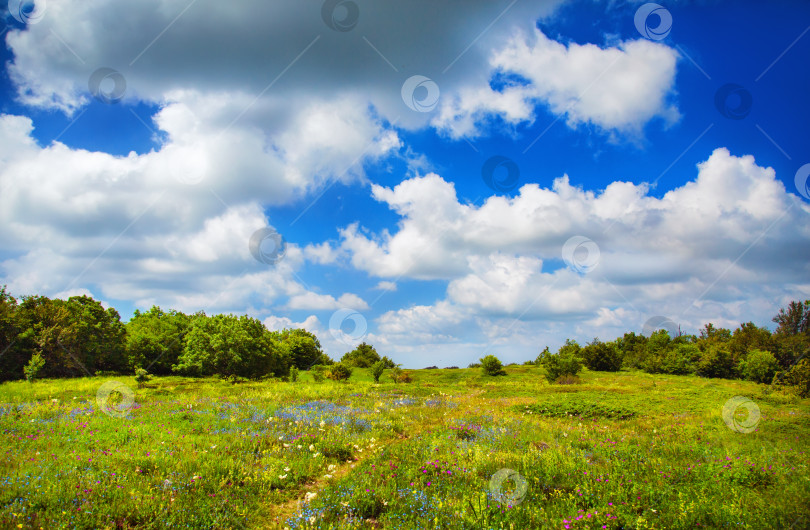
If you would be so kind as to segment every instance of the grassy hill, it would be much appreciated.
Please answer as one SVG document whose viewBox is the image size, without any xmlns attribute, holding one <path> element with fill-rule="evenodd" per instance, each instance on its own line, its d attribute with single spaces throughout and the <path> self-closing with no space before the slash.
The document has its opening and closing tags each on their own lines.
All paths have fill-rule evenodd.
<svg viewBox="0 0 810 530">
<path fill-rule="evenodd" d="M 538 366 L 509 366 L 505 377 L 485 377 L 476 369 L 414 370 L 412 384 L 393 384 L 386 373 L 376 385 L 367 370 L 357 369 L 348 383 L 314 382 L 307 372 L 295 383 L 272 381 L 233 384 L 219 379 L 157 378 L 141 389 L 131 377 L 106 377 L 0 384 L 0 526 L 4 528 L 511 528 L 810 528 L 810 479 L 807 450 L 810 431 L 810 402 L 751 382 L 626 372 L 584 372 L 577 385 L 549 385 Z"/>
</svg>

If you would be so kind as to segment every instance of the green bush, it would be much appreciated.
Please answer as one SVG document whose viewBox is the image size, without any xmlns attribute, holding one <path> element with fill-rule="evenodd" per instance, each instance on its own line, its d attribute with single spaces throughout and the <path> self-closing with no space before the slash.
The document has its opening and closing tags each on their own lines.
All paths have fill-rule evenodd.
<svg viewBox="0 0 810 530">
<path fill-rule="evenodd" d="M 794 387 L 798 394 L 802 397 L 806 397 L 810 396 L 810 358 L 802 359 L 788 371 L 784 373 L 778 373 L 774 379 L 774 383 L 788 385 Z"/>
<path fill-rule="evenodd" d="M 745 379 L 761 383 L 770 383 L 779 368 L 779 364 L 776 358 L 771 352 L 755 349 L 748 353 L 748 355 L 740 364 L 740 371 Z"/>
<path fill-rule="evenodd" d="M 376 349 L 372 346 L 363 342 L 350 352 L 345 353 L 341 358 L 341 362 L 348 366 L 363 368 L 367 368 L 382 360 Z"/>
<path fill-rule="evenodd" d="M 290 368 L 289 375 L 289 381 L 291 382 L 295 382 L 298 380 L 299 374 L 299 369 L 294 365 Z"/>
<path fill-rule="evenodd" d="M 371 373 L 374 379 L 375 383 L 379 383 L 380 376 L 383 374 L 385 367 L 385 363 L 382 361 L 378 361 L 378 362 L 371 366 Z"/>
<path fill-rule="evenodd" d="M 348 380 L 351 376 L 353 370 L 342 362 L 330 366 L 326 374 L 327 378 L 337 381 L 341 381 Z"/>
<path fill-rule="evenodd" d="M 697 368 L 696 372 L 698 376 L 713 378 L 729 378 L 733 376 L 734 370 L 734 365 L 732 356 L 727 347 L 721 344 L 711 344 L 706 349 L 701 356 L 697 364 Z"/>
<path fill-rule="evenodd" d="M 35 379 L 37 379 L 43 368 L 45 364 L 45 360 L 39 353 L 35 353 L 28 362 L 23 369 L 26 379 L 29 383 L 33 383 Z"/>
<path fill-rule="evenodd" d="M 602 342 L 597 337 L 581 350 L 581 355 L 585 364 L 590 370 L 615 372 L 620 370 L 622 366 L 622 354 L 615 344 Z"/>
<path fill-rule="evenodd" d="M 141 387 L 151 379 L 151 375 L 143 368 L 137 368 L 135 371 L 135 379 L 139 387 Z"/>
<path fill-rule="evenodd" d="M 484 375 L 489 376 L 505 376 L 506 374 L 500 361 L 496 356 L 492 355 L 488 355 L 480 359 L 482 371 Z"/>
<path fill-rule="evenodd" d="M 561 347 L 557 354 L 551 354 L 546 348 L 537 361 L 543 366 L 546 372 L 546 377 L 549 383 L 554 383 L 562 376 L 575 376 L 582 370 L 582 363 L 578 355 L 581 349 L 575 341 L 567 340 L 565 345 Z"/>
</svg>

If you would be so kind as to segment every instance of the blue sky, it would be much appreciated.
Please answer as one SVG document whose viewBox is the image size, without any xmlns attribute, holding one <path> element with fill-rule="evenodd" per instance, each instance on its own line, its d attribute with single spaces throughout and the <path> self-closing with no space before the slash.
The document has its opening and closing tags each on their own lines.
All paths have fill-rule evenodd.
<svg viewBox="0 0 810 530">
<path fill-rule="evenodd" d="M 188 311 L 248 313 L 272 328 L 302 326 L 316 333 L 333 358 L 365 340 L 407 367 L 465 365 L 490 352 L 507 362 L 534 358 L 545 345 L 556 348 L 567 338 L 608 340 L 662 315 L 692 334 L 707 322 L 732 328 L 748 320 L 764 326 L 787 301 L 810 297 L 810 201 L 806 185 L 810 159 L 810 72 L 810 6 L 805 2 L 574 2 L 309 0 L 291 5 L 246 0 L 238 9 L 207 0 L 121 2 L 56 0 L 34 4 L 12 0 L 6 9 L 0 94 L 0 280 L 13 294 L 90 295 L 118 309 L 124 319 L 153 304 Z M 271 246 L 276 232 L 287 242 L 282 253 Z"/>
</svg>

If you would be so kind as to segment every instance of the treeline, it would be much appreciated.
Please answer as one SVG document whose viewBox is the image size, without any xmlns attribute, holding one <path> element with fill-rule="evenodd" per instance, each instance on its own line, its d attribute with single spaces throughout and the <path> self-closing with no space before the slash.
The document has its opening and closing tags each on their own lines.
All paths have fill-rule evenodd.
<svg viewBox="0 0 810 530">
<path fill-rule="evenodd" d="M 209 316 L 202 312 L 190 315 L 177 311 L 165 311 L 155 306 L 144 312 L 136 310 L 132 319 L 124 325 L 115 309 L 105 307 L 89 296 L 74 296 L 67 300 L 53 299 L 43 296 L 25 296 L 16 301 L 2 286 L 0 290 L 0 381 L 21 379 L 74 377 L 101 374 L 132 373 L 139 368 L 156 375 L 220 376 L 249 378 L 274 377 L 286 378 L 300 370 L 322 369 L 335 365 L 334 361 L 322 351 L 321 344 L 315 335 L 303 329 L 268 330 L 260 320 L 246 316 L 224 315 Z M 346 374 L 342 368 L 371 366 L 381 361 L 387 369 L 395 366 L 388 357 L 381 357 L 372 346 L 364 343 L 343 356 L 335 374 Z"/>
<path fill-rule="evenodd" d="M 673 337 L 664 329 L 658 330 L 647 336 L 630 332 L 610 343 L 596 339 L 582 347 L 570 338 L 554 355 L 546 348 L 536 359 L 525 363 L 545 366 L 550 382 L 571 382 L 583 365 L 591 370 L 602 371 L 617 371 L 621 369 L 639 369 L 649 373 L 692 375 L 711 378 L 738 378 L 764 383 L 779 383 L 798 386 L 802 395 L 808 395 L 810 380 L 810 300 L 802 302 L 792 301 L 787 308 L 782 308 L 773 319 L 777 326 L 774 333 L 749 321 L 732 330 L 707 324 L 699 331 L 699 335 L 679 334 Z"/>
</svg>

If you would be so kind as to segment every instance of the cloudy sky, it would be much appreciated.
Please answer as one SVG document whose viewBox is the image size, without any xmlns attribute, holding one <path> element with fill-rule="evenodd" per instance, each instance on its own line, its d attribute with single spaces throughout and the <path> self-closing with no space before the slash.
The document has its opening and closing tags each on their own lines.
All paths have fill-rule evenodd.
<svg viewBox="0 0 810 530">
<path fill-rule="evenodd" d="M 9 0 L 4 16 L 0 110 L 0 280 L 14 295 L 41 294 L 59 298 L 86 293 L 118 309 L 124 319 L 154 304 L 190 312 L 250 314 L 272 329 L 295 326 L 313 330 L 334 358 L 365 340 L 406 367 L 464 365 L 492 352 L 506 362 L 533 359 L 546 344 L 555 350 L 566 338 L 610 340 L 628 330 L 641 332 L 649 319 L 663 316 L 693 334 L 706 322 L 731 328 L 749 320 L 763 326 L 789 300 L 810 298 L 810 104 L 810 4 L 800 1 L 633 2 L 584 0 L 329 0 L 217 2 L 213 0 Z"/>
</svg>

